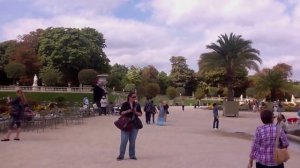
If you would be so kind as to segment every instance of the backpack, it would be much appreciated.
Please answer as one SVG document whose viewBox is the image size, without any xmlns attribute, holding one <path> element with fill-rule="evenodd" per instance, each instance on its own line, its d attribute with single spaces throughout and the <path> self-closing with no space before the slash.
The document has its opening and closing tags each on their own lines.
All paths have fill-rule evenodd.
<svg viewBox="0 0 300 168">
<path fill-rule="evenodd" d="M 148 104 L 147 102 L 144 108 L 144 111 L 147 112 L 151 112 L 152 108 L 151 109 L 151 105 L 148 101 Z"/>
</svg>

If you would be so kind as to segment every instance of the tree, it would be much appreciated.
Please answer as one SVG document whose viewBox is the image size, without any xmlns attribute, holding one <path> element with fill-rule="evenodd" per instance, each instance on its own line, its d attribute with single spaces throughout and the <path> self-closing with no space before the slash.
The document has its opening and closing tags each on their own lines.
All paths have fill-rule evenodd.
<svg viewBox="0 0 300 168">
<path fill-rule="evenodd" d="M 125 77 L 128 71 L 128 69 L 125 65 L 115 64 L 114 64 L 111 69 L 110 73 L 107 80 L 108 80 L 107 86 L 110 88 L 115 88 L 115 90 L 117 90 L 121 91 L 125 86 L 125 82 L 124 84 Z"/>
<path fill-rule="evenodd" d="M 125 81 L 126 79 L 126 83 L 132 83 L 136 85 L 134 86 L 139 86 L 139 85 L 141 82 L 141 69 L 133 66 L 132 65 L 128 71 L 127 72 L 126 77 Z"/>
<path fill-rule="evenodd" d="M 171 65 L 172 67 L 170 75 L 170 81 L 173 86 L 178 87 L 185 87 L 187 81 L 192 77 L 193 73 L 194 72 L 190 69 L 189 69 L 187 64 L 186 63 L 186 59 L 182 56 L 172 56 L 170 59 Z"/>
<path fill-rule="evenodd" d="M 64 74 L 64 78 L 65 82 L 70 81 L 76 84 L 78 83 L 77 76 L 79 71 L 83 69 L 94 69 L 100 73 L 108 73 L 110 69 L 109 64 L 109 60 L 106 56 L 103 50 L 105 47 L 105 41 L 102 34 L 91 28 L 78 29 L 72 28 L 54 28 L 50 27 L 44 31 L 40 39 L 40 44 L 38 52 L 42 58 L 44 65 L 52 64 Z"/>
<path fill-rule="evenodd" d="M 156 83 L 150 83 L 145 86 L 146 87 L 146 91 L 145 95 L 146 97 L 151 99 L 155 97 L 156 97 L 156 96 L 160 91 L 159 85 Z"/>
<path fill-rule="evenodd" d="M 211 70 L 215 68 L 224 68 L 225 72 L 226 85 L 228 89 L 228 93 L 227 98 L 230 102 L 234 100 L 233 89 L 234 76 L 235 76 L 237 70 L 245 68 L 249 69 L 253 69 L 257 71 L 260 69 L 257 63 L 262 63 L 262 61 L 258 55 L 259 51 L 256 49 L 252 48 L 250 40 L 244 40 L 240 35 L 236 35 L 232 33 L 228 36 L 227 34 L 219 36 L 217 43 L 213 43 L 207 46 L 207 48 L 213 50 L 212 52 L 204 53 L 200 56 L 200 59 L 198 63 L 200 72 L 207 71 Z"/>
<path fill-rule="evenodd" d="M 85 69 L 81 70 L 78 74 L 78 79 L 81 84 L 87 85 L 91 85 L 95 82 L 97 78 L 98 72 L 93 69 Z"/>
<path fill-rule="evenodd" d="M 42 65 L 40 57 L 38 54 L 39 38 L 40 38 L 43 31 L 42 29 L 38 29 L 35 31 L 33 31 L 28 34 L 25 34 L 21 36 L 20 35 L 14 51 L 10 56 L 10 60 L 15 61 L 17 61 L 25 65 L 26 69 L 25 73 L 20 80 L 23 83 L 30 85 L 32 84 L 34 75 L 38 73 Z"/>
<path fill-rule="evenodd" d="M 160 87 L 160 93 L 165 94 L 166 92 L 166 90 L 169 85 L 169 78 L 167 74 L 163 71 L 161 71 L 158 75 L 158 83 Z"/>
<path fill-rule="evenodd" d="M 61 83 L 61 80 L 63 76 L 63 74 L 57 69 L 50 64 L 51 65 L 45 66 L 43 67 L 40 72 L 39 75 L 43 82 L 46 86 L 54 86 Z"/>
<path fill-rule="evenodd" d="M 129 92 L 137 90 L 136 89 L 136 85 L 132 83 L 130 83 L 126 85 L 124 89 L 125 92 Z"/>
<path fill-rule="evenodd" d="M 8 41 L 5 41 L 1 43 L 0 44 L 0 80 L 1 78 L 0 83 L 6 85 L 10 83 L 12 81 L 8 80 L 8 79 L 6 74 L 4 70 L 5 65 L 7 65 L 8 64 L 10 59 L 10 55 L 14 52 L 17 42 L 18 41 L 12 40 Z"/>
<path fill-rule="evenodd" d="M 279 63 L 272 68 L 282 72 L 284 79 L 287 80 L 293 75 L 292 70 L 292 66 L 289 65 L 285 63 Z"/>
<path fill-rule="evenodd" d="M 4 70 L 7 75 L 7 77 L 14 80 L 20 78 L 23 74 L 24 76 L 25 70 L 25 65 L 19 62 L 10 62 L 9 64 L 5 65 Z"/>
<path fill-rule="evenodd" d="M 195 96 L 196 99 L 201 99 L 205 97 L 205 92 L 203 88 L 200 87 L 196 89 Z"/>
<path fill-rule="evenodd" d="M 279 98 L 275 95 L 280 91 L 284 92 L 288 87 L 288 85 L 287 81 L 286 81 L 283 73 L 282 72 L 275 69 L 264 69 L 261 73 L 257 74 L 257 79 L 255 87 L 256 94 L 260 97 L 265 97 L 269 95 L 270 95 L 270 99 L 271 101 L 275 101 Z"/>
<path fill-rule="evenodd" d="M 158 76 L 159 72 L 158 71 L 154 66 L 150 65 L 149 65 L 145 67 L 141 70 L 141 75 L 142 81 L 147 82 L 154 83 L 158 82 Z"/>
</svg>

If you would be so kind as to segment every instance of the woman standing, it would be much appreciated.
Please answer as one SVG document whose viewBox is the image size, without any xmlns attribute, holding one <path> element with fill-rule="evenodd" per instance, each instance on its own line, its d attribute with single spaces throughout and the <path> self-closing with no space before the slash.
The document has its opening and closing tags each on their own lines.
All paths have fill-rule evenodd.
<svg viewBox="0 0 300 168">
<path fill-rule="evenodd" d="M 125 153 L 128 140 L 129 142 L 129 155 L 130 159 L 137 160 L 135 153 L 135 142 L 137 137 L 138 131 L 138 129 L 133 126 L 132 130 L 128 132 L 121 130 L 121 135 L 120 152 L 118 158 L 117 156 L 117 160 L 123 160 Z M 120 112 L 120 115 L 125 116 L 130 118 L 134 118 L 142 115 L 141 107 L 140 106 L 136 101 L 136 96 L 135 92 L 131 92 L 128 94 L 127 101 L 122 104 Z"/>
<path fill-rule="evenodd" d="M 274 160 L 274 153 L 276 140 L 276 136 L 277 128 L 275 124 L 273 124 L 274 118 L 274 113 L 268 110 L 264 110 L 260 113 L 261 121 L 262 121 L 264 125 L 260 126 L 257 127 L 253 144 L 250 155 L 250 159 L 249 161 L 248 168 L 252 168 L 253 164 L 253 160 L 256 160 L 256 168 L 284 168 L 284 164 L 276 164 Z M 287 148 L 289 144 L 287 138 L 286 133 L 285 135 L 284 131 L 280 131 L 279 138 L 279 139 L 281 143 L 279 143 L 281 148 Z"/>
<path fill-rule="evenodd" d="M 15 140 L 19 141 L 21 139 L 19 138 L 21 127 L 21 122 L 23 115 L 24 111 L 25 97 L 21 89 L 22 88 L 17 88 L 16 92 L 17 96 L 14 100 L 10 100 L 12 99 L 9 97 L 7 99 L 9 105 L 11 105 L 11 111 L 10 115 L 9 128 L 7 133 L 6 133 L 1 141 L 7 141 L 11 140 L 9 139 L 13 129 L 14 125 L 16 125 L 17 126 L 16 135 L 14 139 Z"/>
<path fill-rule="evenodd" d="M 157 125 L 162 126 L 164 125 L 166 112 L 165 111 L 163 100 L 162 102 L 161 100 L 157 108 L 159 112 L 158 114 Z"/>
</svg>

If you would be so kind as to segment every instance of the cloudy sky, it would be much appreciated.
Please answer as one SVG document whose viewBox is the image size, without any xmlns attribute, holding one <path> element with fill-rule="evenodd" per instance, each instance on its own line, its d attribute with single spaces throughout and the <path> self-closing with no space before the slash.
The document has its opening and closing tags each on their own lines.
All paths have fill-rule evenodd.
<svg viewBox="0 0 300 168">
<path fill-rule="evenodd" d="M 169 60 L 171 56 L 184 56 L 190 68 L 198 71 L 197 63 L 201 54 L 208 51 L 205 46 L 216 41 L 219 35 L 232 32 L 244 38 L 253 42 L 253 47 L 260 50 L 263 61 L 261 68 L 270 68 L 278 63 L 283 62 L 293 66 L 293 74 L 292 79 L 300 80 L 300 0 L 177 0 L 0 0 L 0 42 L 7 40 L 16 39 L 18 35 L 26 34 L 39 28 L 56 27 L 68 27 L 77 28 L 92 27 L 103 33 L 106 40 L 107 47 L 105 51 L 112 64 L 116 63 L 143 67 L 149 65 L 153 65 L 160 71 L 170 72 L 171 66 Z"/>
</svg>

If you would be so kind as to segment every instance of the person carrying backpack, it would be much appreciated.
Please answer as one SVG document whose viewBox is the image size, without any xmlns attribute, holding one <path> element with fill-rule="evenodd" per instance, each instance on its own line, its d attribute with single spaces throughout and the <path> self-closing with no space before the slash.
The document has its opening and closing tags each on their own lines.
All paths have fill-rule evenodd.
<svg viewBox="0 0 300 168">
<path fill-rule="evenodd" d="M 145 114 L 146 120 L 146 124 L 150 124 L 151 114 L 152 113 L 151 102 L 149 98 L 147 98 L 147 102 L 146 102 L 144 107 L 144 111 L 146 115 Z"/>
</svg>

